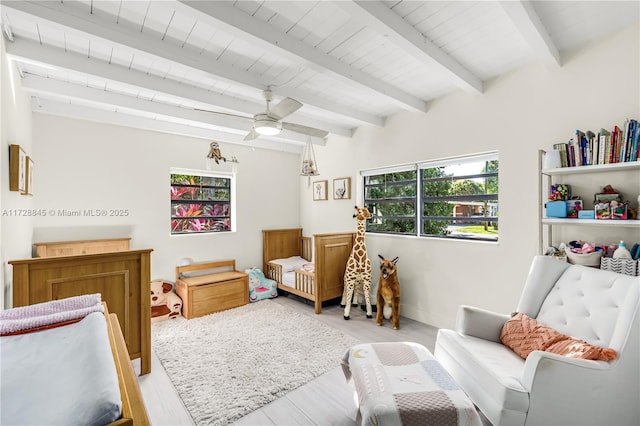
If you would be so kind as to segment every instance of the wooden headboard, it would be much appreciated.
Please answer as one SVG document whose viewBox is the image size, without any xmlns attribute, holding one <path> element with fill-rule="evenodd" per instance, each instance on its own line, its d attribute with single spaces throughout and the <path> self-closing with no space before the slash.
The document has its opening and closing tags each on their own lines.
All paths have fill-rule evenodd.
<svg viewBox="0 0 640 426">
<path fill-rule="evenodd" d="M 285 258 L 293 256 L 303 256 L 303 245 L 302 228 L 293 228 L 291 229 L 285 229 L 263 230 L 263 271 L 266 271 L 266 264 L 271 260 L 281 258 Z"/>
<path fill-rule="evenodd" d="M 86 294 L 100 293 L 103 301 L 107 303 L 111 312 L 117 314 L 122 331 L 131 359 L 141 358 L 141 375 L 149 373 L 151 368 L 150 317 L 150 255 L 153 249 L 143 249 L 106 253 L 53 257 L 44 257 L 8 261 L 13 267 L 13 306 L 17 307 Z"/>
</svg>

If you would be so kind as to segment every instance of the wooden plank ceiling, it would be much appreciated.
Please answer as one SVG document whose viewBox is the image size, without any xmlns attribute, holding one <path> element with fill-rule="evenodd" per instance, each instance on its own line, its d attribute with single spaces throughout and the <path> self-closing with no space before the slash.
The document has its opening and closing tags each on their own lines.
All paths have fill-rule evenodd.
<svg viewBox="0 0 640 426">
<path fill-rule="evenodd" d="M 638 1 L 385 1 L 87 1 L 1 1 L 0 14 L 8 57 L 16 64 L 23 88 L 31 94 L 33 111 L 299 153 L 308 135 L 285 129 L 277 135 L 244 140 L 252 128 L 252 115 L 265 111 L 264 89 L 273 92 L 272 107 L 288 96 L 304 104 L 283 121 L 349 137 L 358 126 L 384 126 L 385 118 L 402 110 L 428 113 L 430 101 L 458 90 L 483 94 L 484 82 L 535 61 L 542 61 L 551 69 L 563 66 L 562 52 L 639 23 L 640 10 Z M 327 138 L 312 137 L 314 143 L 323 144 Z"/>
</svg>

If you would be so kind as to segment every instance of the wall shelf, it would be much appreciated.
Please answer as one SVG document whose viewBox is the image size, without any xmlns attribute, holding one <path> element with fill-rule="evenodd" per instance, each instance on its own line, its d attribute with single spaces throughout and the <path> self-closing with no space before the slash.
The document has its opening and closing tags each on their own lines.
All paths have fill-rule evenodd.
<svg viewBox="0 0 640 426">
<path fill-rule="evenodd" d="M 570 184 L 582 181 L 590 174 L 609 174 L 619 180 L 623 178 L 628 195 L 634 206 L 636 194 L 640 193 L 640 161 L 569 167 L 546 169 L 542 167 L 546 153 L 544 150 L 539 150 L 539 252 L 543 253 L 546 247 L 554 243 L 554 233 L 562 235 L 561 228 L 568 227 L 573 230 L 578 227 L 584 227 L 584 231 L 579 229 L 580 234 L 587 238 L 593 235 L 602 235 L 603 230 L 607 232 L 611 231 L 616 238 L 622 234 L 635 241 L 638 237 L 640 226 L 640 220 L 613 220 L 591 219 L 561 218 L 545 218 L 545 204 L 548 200 L 546 192 L 552 183 L 565 183 Z M 599 176 L 598 180 L 607 179 L 607 176 Z M 575 235 L 575 231 L 570 231 Z"/>
<path fill-rule="evenodd" d="M 549 225 L 574 225 L 581 226 L 585 225 L 592 226 L 600 226 L 630 228 L 640 227 L 640 220 L 611 220 L 589 219 L 575 219 L 553 218 L 543 218 L 541 223 Z"/>
<path fill-rule="evenodd" d="M 542 169 L 541 173 L 545 175 L 552 176 L 575 174 L 598 173 L 622 171 L 626 171 L 640 169 L 640 161 L 635 161 L 631 162 L 628 162 L 594 165 L 570 167 L 566 167 L 550 169 Z"/>
</svg>

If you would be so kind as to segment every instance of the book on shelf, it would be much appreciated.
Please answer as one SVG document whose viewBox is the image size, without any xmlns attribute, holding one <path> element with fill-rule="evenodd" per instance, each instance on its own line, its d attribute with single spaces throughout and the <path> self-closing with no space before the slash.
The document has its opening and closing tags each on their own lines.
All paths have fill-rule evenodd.
<svg viewBox="0 0 640 426">
<path fill-rule="evenodd" d="M 579 129 L 575 130 L 574 136 L 567 142 L 553 144 L 553 149 L 560 152 L 561 167 L 571 167 L 636 161 L 640 160 L 640 125 L 636 119 L 626 119 L 622 128 L 615 124 L 611 131 L 601 127 L 596 135 L 592 130 L 583 131 Z"/>
<path fill-rule="evenodd" d="M 569 167 L 568 154 L 568 145 L 565 143 L 558 143 L 553 145 L 553 149 L 559 151 L 560 155 L 561 165 L 561 167 Z"/>
<path fill-rule="evenodd" d="M 608 155 L 609 151 L 608 147 L 610 143 L 610 132 L 603 128 L 600 128 L 598 139 L 599 141 L 598 164 L 605 164 L 605 158 L 608 159 Z"/>
</svg>

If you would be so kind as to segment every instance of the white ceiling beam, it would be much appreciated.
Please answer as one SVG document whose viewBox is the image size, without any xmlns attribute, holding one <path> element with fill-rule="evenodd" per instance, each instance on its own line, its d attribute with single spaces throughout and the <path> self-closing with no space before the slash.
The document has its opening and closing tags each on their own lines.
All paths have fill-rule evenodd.
<svg viewBox="0 0 640 426">
<path fill-rule="evenodd" d="M 231 82 L 237 83 L 260 90 L 266 89 L 271 83 L 258 74 L 249 72 L 226 64 L 206 56 L 177 47 L 142 32 L 130 29 L 125 26 L 101 18 L 95 14 L 89 14 L 80 9 L 72 2 L 65 2 L 43 1 L 38 2 L 12 1 L 3 0 L 2 7 L 11 9 L 17 13 L 22 13 L 43 20 L 60 27 L 67 31 L 76 31 L 99 39 L 104 42 L 114 44 L 143 55 L 151 55 L 159 58 L 179 68 L 188 68 L 214 75 Z M 385 122 L 383 118 L 322 100 L 311 93 L 298 89 L 294 97 L 304 104 L 311 105 L 335 114 L 339 114 L 362 123 L 383 126 Z"/>
<path fill-rule="evenodd" d="M 543 60 L 546 65 L 549 69 L 556 69 L 562 66 L 559 52 L 553 41 L 547 31 L 533 7 L 530 1 L 501 1 L 500 4 L 515 26 L 527 43 L 538 57 Z"/>
<path fill-rule="evenodd" d="M 125 127 L 178 135 L 247 146 L 254 148 L 261 148 L 298 154 L 302 153 L 303 145 L 299 144 L 292 144 L 263 140 L 243 141 L 244 136 L 231 134 L 210 129 L 196 127 L 174 123 L 161 121 L 150 118 L 129 115 L 111 111 L 92 109 L 77 105 L 32 97 L 32 112 L 40 113 Z"/>
<path fill-rule="evenodd" d="M 89 58 L 80 54 L 48 46 L 44 46 L 32 41 L 21 39 L 6 45 L 7 55 L 17 61 L 24 61 L 36 65 L 45 65 L 59 70 L 74 71 L 90 76 L 174 97 L 185 102 L 197 102 L 203 104 L 203 109 L 217 110 L 223 108 L 250 116 L 265 109 L 265 105 L 226 96 L 204 90 L 199 88 L 113 64 L 107 64 L 101 61 Z M 289 120 L 302 125 L 323 129 L 335 134 L 348 137 L 352 135 L 352 130 L 326 122 L 307 118 L 299 114 L 293 114 Z"/>
<path fill-rule="evenodd" d="M 251 130 L 251 121 L 246 119 L 222 116 L 169 105 L 93 88 L 42 77 L 27 75 L 22 81 L 22 88 L 28 92 L 60 99 L 76 101 L 83 104 L 90 104 L 103 109 L 110 108 L 125 113 L 147 115 L 151 118 L 164 121 L 179 120 L 188 125 L 244 136 Z M 296 142 L 301 145 L 305 144 L 308 137 L 298 133 L 283 130 L 279 135 L 271 137 L 260 137 L 260 140 L 271 140 L 281 142 Z M 312 137 L 313 142 L 318 145 L 325 145 L 324 139 Z"/>
<path fill-rule="evenodd" d="M 274 28 L 268 23 L 254 17 L 233 6 L 232 2 L 217 1 L 211 2 L 201 1 L 179 0 L 179 2 L 201 13 L 203 17 L 218 24 L 224 24 L 226 29 L 254 44 L 266 49 L 275 50 L 280 54 L 284 52 L 298 60 L 302 59 L 312 68 L 321 72 L 329 72 L 335 77 L 350 84 L 356 84 L 387 98 L 395 104 L 412 111 L 426 112 L 427 108 L 426 102 L 389 84 L 343 62 L 338 59 L 300 41 L 293 37 Z"/>
<path fill-rule="evenodd" d="M 430 66 L 434 66 L 446 72 L 460 88 L 482 94 L 483 88 L 483 83 L 480 78 L 467 69 L 430 41 L 406 21 L 383 3 L 379 1 L 345 1 L 339 0 L 334 3 L 352 15 L 353 19 L 370 26 L 388 37 L 391 42 L 416 59 Z"/>
</svg>

